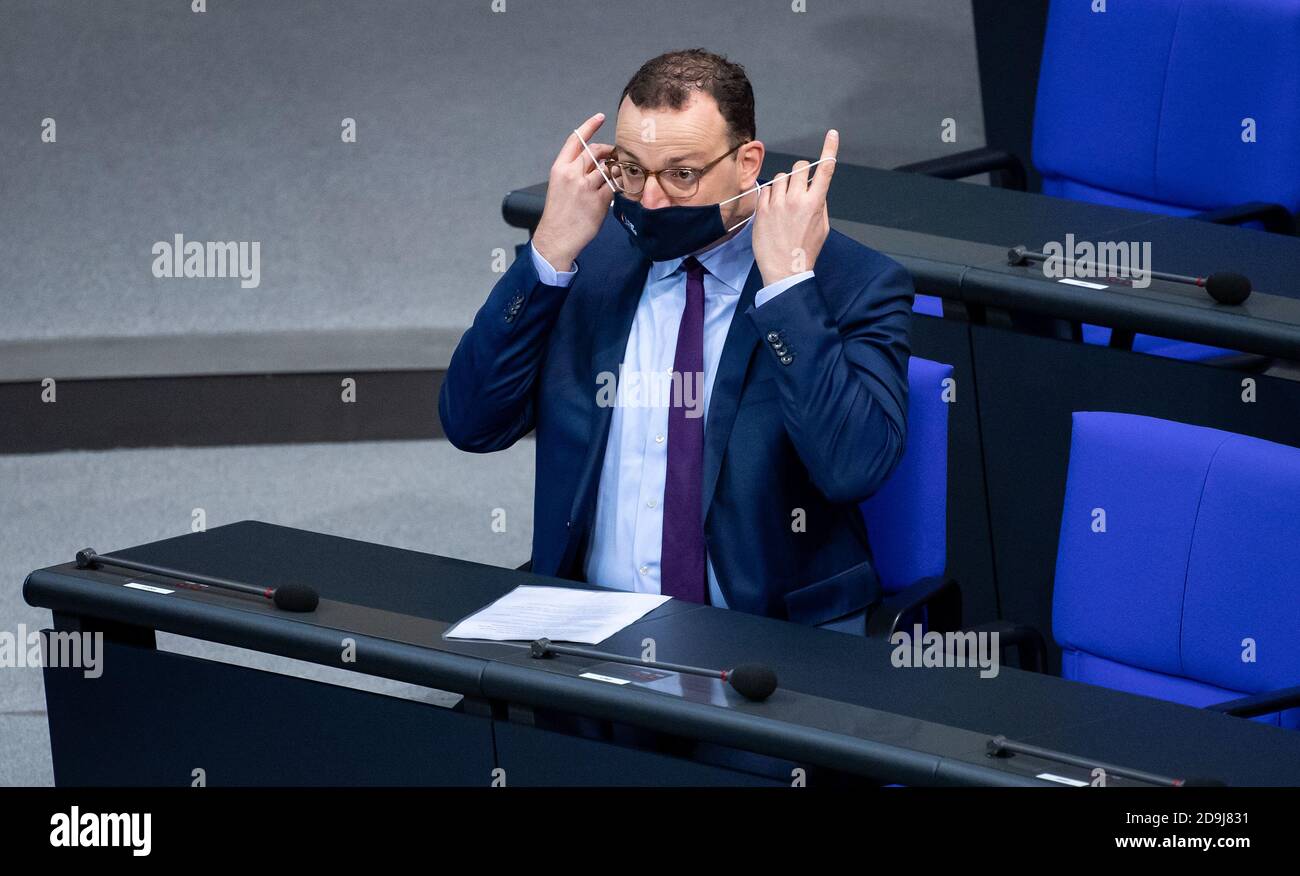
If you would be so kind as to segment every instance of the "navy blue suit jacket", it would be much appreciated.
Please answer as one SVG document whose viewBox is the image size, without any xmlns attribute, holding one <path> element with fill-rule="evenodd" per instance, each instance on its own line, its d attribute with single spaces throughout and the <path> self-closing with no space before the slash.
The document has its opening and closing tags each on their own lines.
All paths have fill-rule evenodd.
<svg viewBox="0 0 1300 876">
<path fill-rule="evenodd" d="M 898 263 L 832 229 L 813 268 L 816 274 L 755 309 L 754 294 L 764 284 L 756 264 L 751 270 L 726 338 L 714 381 L 705 435 L 703 499 L 707 549 L 729 608 L 815 625 L 867 608 L 881 596 L 858 503 L 878 490 L 901 457 L 906 435 L 908 338 L 913 292 L 911 278 Z M 578 258 L 579 270 L 568 289 L 542 284 L 526 249 L 496 284 L 453 354 L 438 401 L 445 436 L 459 449 L 476 452 L 500 451 L 536 429 L 536 476 L 532 571 L 581 581 L 613 408 L 597 404 L 598 374 L 617 373 L 650 265 L 611 214 Z"/>
</svg>

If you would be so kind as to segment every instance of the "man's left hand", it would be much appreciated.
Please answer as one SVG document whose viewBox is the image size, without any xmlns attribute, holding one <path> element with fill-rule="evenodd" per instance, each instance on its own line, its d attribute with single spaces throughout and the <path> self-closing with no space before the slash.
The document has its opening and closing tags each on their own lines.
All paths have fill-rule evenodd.
<svg viewBox="0 0 1300 876">
<path fill-rule="evenodd" d="M 795 162 L 790 174 L 780 173 L 759 193 L 752 238 L 753 251 L 765 286 L 813 268 L 830 229 L 826 196 L 836 162 L 828 161 L 819 165 L 809 184 L 809 161 Z M 827 133 L 821 155 L 823 159 L 836 157 L 839 139 L 836 130 Z"/>
</svg>

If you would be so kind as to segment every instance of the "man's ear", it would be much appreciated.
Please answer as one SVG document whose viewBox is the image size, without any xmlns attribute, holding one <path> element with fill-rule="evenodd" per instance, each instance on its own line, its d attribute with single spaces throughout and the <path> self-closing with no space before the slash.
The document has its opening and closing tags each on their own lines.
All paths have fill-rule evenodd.
<svg viewBox="0 0 1300 876">
<path fill-rule="evenodd" d="M 760 141 L 755 140 L 742 145 L 737 153 L 737 159 L 741 166 L 741 179 L 746 187 L 753 188 L 761 172 L 765 154 L 765 145 Z"/>
</svg>

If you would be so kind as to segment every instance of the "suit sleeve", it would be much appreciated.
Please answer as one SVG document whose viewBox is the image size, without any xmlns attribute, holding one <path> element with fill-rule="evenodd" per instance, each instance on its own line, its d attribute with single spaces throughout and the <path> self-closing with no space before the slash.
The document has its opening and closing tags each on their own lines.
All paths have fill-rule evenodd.
<svg viewBox="0 0 1300 876">
<path fill-rule="evenodd" d="M 445 436 L 458 449 L 473 452 L 491 452 L 507 448 L 533 429 L 535 423 L 534 390 L 547 337 L 554 326 L 567 295 L 566 287 L 575 272 L 548 272 L 560 285 L 548 285 L 539 277 L 537 256 L 530 245 L 499 279 L 453 353 L 439 396 L 438 409 Z"/>
<path fill-rule="evenodd" d="M 841 315 L 832 313 L 814 275 L 746 313 L 760 336 L 763 354 L 775 358 L 787 433 L 816 486 L 830 501 L 843 503 L 863 501 L 879 490 L 902 456 L 906 436 L 908 338 L 913 291 L 910 274 L 891 259 L 868 280 Z"/>
</svg>

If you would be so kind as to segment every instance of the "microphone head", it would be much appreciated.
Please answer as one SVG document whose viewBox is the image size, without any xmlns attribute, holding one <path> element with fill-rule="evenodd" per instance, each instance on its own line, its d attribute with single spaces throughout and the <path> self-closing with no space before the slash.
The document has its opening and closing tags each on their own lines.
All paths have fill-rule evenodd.
<svg viewBox="0 0 1300 876">
<path fill-rule="evenodd" d="M 276 588 L 274 592 L 273 601 L 276 607 L 286 611 L 297 612 L 310 612 L 315 610 L 319 601 L 319 597 L 315 590 L 305 585 L 295 584 L 290 584 Z"/>
<path fill-rule="evenodd" d="M 757 701 L 765 700 L 776 690 L 778 683 L 776 672 L 764 664 L 748 663 L 736 666 L 728 674 L 728 680 L 732 687 L 747 699 Z"/>
<path fill-rule="evenodd" d="M 1008 261 L 1010 265 L 1023 265 L 1027 260 L 1027 247 L 1023 245 L 1018 245 L 1008 250 Z"/>
<path fill-rule="evenodd" d="M 1245 301 L 1251 293 L 1252 289 L 1251 281 L 1243 275 L 1233 272 L 1215 272 L 1206 279 L 1205 287 L 1208 293 L 1217 301 L 1222 304 L 1237 305 Z"/>
<path fill-rule="evenodd" d="M 88 568 L 94 564 L 98 555 L 94 549 L 88 547 L 81 550 L 76 553 L 76 564 L 77 568 L 82 569 Z"/>
</svg>

